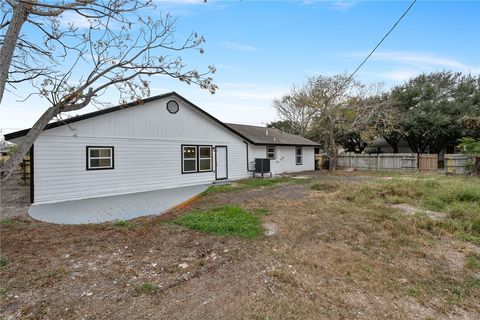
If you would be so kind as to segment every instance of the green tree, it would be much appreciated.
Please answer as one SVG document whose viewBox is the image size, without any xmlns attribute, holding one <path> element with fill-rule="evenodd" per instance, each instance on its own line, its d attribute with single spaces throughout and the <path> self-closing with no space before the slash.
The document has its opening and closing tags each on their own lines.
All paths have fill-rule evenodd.
<svg viewBox="0 0 480 320">
<path fill-rule="evenodd" d="M 330 159 L 330 169 L 335 170 L 337 162 L 341 138 L 352 132 L 358 133 L 364 140 L 370 130 L 372 120 L 376 112 L 377 102 L 371 97 L 377 97 L 379 85 L 366 85 L 344 74 L 330 76 L 320 76 L 309 78 L 304 85 L 293 88 L 291 92 L 280 99 L 276 99 L 273 104 L 282 120 L 289 121 L 303 135 L 318 141 L 323 141 L 324 148 Z"/>
<path fill-rule="evenodd" d="M 398 153 L 399 149 L 399 144 L 402 139 L 404 139 L 404 133 L 402 128 L 399 123 L 400 113 L 398 109 L 392 103 L 391 94 L 388 92 L 380 95 L 376 97 L 378 107 L 376 116 L 374 120 L 374 125 L 376 132 L 377 136 L 384 138 L 387 143 L 392 147 L 394 153 Z"/>
<path fill-rule="evenodd" d="M 460 139 L 460 141 L 459 148 L 463 154 L 473 157 L 475 160 L 474 159 L 473 171 L 476 176 L 480 176 L 480 139 L 477 139 L 469 137 L 467 137 Z"/>
<path fill-rule="evenodd" d="M 445 145 L 454 145 L 464 135 L 465 129 L 462 119 L 467 116 L 472 117 L 480 115 L 479 93 L 480 83 L 479 77 L 446 71 L 427 74 L 422 74 L 393 89 L 389 98 L 391 106 L 398 117 L 397 126 L 412 150 L 417 153 L 439 153 Z"/>
</svg>

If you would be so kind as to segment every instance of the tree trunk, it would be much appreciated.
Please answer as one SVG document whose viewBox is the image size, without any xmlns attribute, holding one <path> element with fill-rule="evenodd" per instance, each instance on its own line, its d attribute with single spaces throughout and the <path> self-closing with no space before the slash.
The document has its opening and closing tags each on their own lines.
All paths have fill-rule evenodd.
<svg viewBox="0 0 480 320">
<path fill-rule="evenodd" d="M 0 166 L 0 172 L 2 175 L 2 180 L 6 180 L 15 170 L 15 169 L 23 160 L 25 156 L 30 149 L 36 139 L 42 132 L 52 118 L 53 119 L 57 114 L 59 110 L 57 106 L 52 106 L 46 110 L 29 131 L 20 144 L 15 152 L 13 153 L 9 159 Z"/>
<path fill-rule="evenodd" d="M 474 164 L 474 175 L 478 177 L 480 177 L 480 157 L 476 156 L 475 155 Z"/>
<path fill-rule="evenodd" d="M 337 147 L 333 130 L 333 128 L 332 127 L 329 131 L 329 139 L 328 143 L 329 147 L 330 157 L 329 171 L 332 172 L 336 170 L 336 168 L 338 160 L 338 151 Z"/>
<path fill-rule="evenodd" d="M 23 24 L 27 20 L 28 14 L 27 9 L 22 2 L 19 2 L 13 6 L 13 12 L 12 19 L 8 27 L 4 40 L 3 44 L 0 50 L 0 104 L 2 101 L 8 76 L 8 73 L 15 49 L 17 40 L 21 29 Z"/>
</svg>

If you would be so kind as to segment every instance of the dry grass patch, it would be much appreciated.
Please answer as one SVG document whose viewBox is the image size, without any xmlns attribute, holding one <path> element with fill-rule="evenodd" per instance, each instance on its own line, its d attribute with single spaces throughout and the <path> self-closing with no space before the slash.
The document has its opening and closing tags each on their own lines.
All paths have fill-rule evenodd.
<svg viewBox="0 0 480 320">
<path fill-rule="evenodd" d="M 209 192 L 175 219 L 196 215 L 188 224 L 210 228 L 223 234 L 233 231 L 224 225 L 237 220 L 218 208 L 233 207 L 251 222 L 249 232 L 264 224 L 277 226 L 277 233 L 270 237 L 257 236 L 250 238 L 210 235 L 199 229 L 184 228 L 155 217 L 142 218 L 128 223 L 133 227 L 110 224 L 90 226 L 58 226 L 42 224 L 33 227 L 31 223 L 1 225 L 2 257 L 9 262 L 0 269 L 0 296 L 3 313 L 8 316 L 18 314 L 24 318 L 40 318 L 145 319 L 154 315 L 159 318 L 184 319 L 476 319 L 480 313 L 480 287 L 478 281 L 478 261 L 480 250 L 475 243 L 460 236 L 460 227 L 465 225 L 464 233 L 470 235 L 475 228 L 469 226 L 476 201 L 476 191 L 467 191 L 475 181 L 467 179 L 435 180 L 410 176 L 388 179 L 370 178 L 354 173 L 313 177 L 306 184 L 283 181 L 275 185 L 244 188 L 235 192 Z M 446 217 L 435 221 L 424 215 L 406 216 L 390 206 L 396 203 L 408 203 L 431 211 L 432 198 L 443 199 Z M 456 227 L 449 229 L 444 222 L 449 220 Z M 245 220 L 240 219 L 239 226 L 245 226 Z M 320 190 L 311 189 L 317 183 Z M 451 184 L 453 189 L 444 191 Z"/>
</svg>

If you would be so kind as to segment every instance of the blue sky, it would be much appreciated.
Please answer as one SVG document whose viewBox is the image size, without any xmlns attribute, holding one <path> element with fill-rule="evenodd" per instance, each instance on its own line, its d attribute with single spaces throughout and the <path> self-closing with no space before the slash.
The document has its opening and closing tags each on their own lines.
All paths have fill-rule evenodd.
<svg viewBox="0 0 480 320">
<path fill-rule="evenodd" d="M 218 67 L 214 79 L 221 89 L 214 95 L 191 86 L 163 77 L 152 79 L 152 95 L 175 90 L 222 121 L 261 125 L 279 118 L 271 105 L 272 99 L 288 92 L 292 85 L 304 82 L 307 77 L 321 74 L 328 75 L 345 72 L 352 72 L 409 5 L 406 1 L 210 1 L 158 1 L 158 14 L 169 11 L 177 20 L 178 39 L 194 30 L 206 38 L 204 55 L 185 55 L 187 65 L 204 69 L 210 64 Z M 386 89 L 419 73 L 445 69 L 480 74 L 480 1 L 417 1 L 411 11 L 358 73 L 358 78 L 367 83 L 383 82 Z M 15 94 L 7 93 L 1 106 L 0 127 L 6 132 L 31 126 L 46 108 L 45 101 L 36 98 L 23 102 L 16 101 L 23 91 Z M 91 106 L 81 112 L 92 111 Z M 113 104 L 117 103 L 112 95 L 111 99 Z"/>
</svg>

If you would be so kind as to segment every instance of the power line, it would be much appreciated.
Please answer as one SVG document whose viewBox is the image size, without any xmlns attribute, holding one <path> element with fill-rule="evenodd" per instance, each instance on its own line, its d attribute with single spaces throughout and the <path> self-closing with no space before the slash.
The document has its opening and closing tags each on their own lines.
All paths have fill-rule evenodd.
<svg viewBox="0 0 480 320">
<path fill-rule="evenodd" d="M 412 2 L 402 15 L 400 17 L 390 29 L 368 55 L 362 62 L 349 77 L 346 82 L 347 84 L 357 72 L 366 62 L 375 51 L 395 28 L 407 14 L 416 2 L 416 0 L 413 0 Z"/>
</svg>

